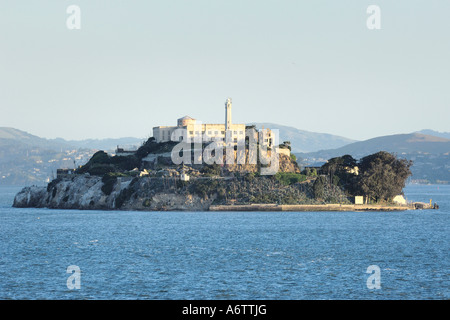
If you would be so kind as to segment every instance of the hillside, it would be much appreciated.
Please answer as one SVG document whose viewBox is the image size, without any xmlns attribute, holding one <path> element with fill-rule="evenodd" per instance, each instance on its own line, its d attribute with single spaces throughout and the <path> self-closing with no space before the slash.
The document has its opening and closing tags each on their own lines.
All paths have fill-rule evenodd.
<svg viewBox="0 0 450 320">
<path fill-rule="evenodd" d="M 56 151 L 72 147 L 65 141 L 61 139 L 61 141 L 53 141 L 42 138 L 14 128 L 6 127 L 0 127 L 0 162 L 5 159 L 2 156 L 1 152 L 4 147 L 15 147 L 15 149 L 32 148 L 36 148 Z"/>
<path fill-rule="evenodd" d="M 70 168 L 85 164 L 96 150 L 106 150 L 110 151 L 115 150 L 118 145 L 127 148 L 135 148 L 142 143 L 141 139 L 135 138 L 103 139 L 71 140 L 68 141 L 61 138 L 53 139 L 45 139 L 17 129 L 8 127 L 0 127 L 0 185 L 29 185 L 33 184 L 42 185 L 53 179 L 58 168 Z"/>
<path fill-rule="evenodd" d="M 70 145 L 77 148 L 88 149 L 111 151 L 115 150 L 119 146 L 126 149 L 136 149 L 145 141 L 142 139 L 131 137 L 124 137 L 122 138 L 93 139 L 75 140 L 65 140 L 61 138 L 52 139 L 51 141 L 58 143 L 62 143 Z"/>
<path fill-rule="evenodd" d="M 69 149 L 79 149 L 106 150 L 110 151 L 115 150 L 117 146 L 135 148 L 141 145 L 144 140 L 139 138 L 132 137 L 97 139 L 71 140 L 66 140 L 62 138 L 50 139 L 45 139 L 17 129 L 8 127 L 0 127 L 0 147 L 5 146 L 15 145 L 19 147 L 30 147 L 58 151 Z"/>
<path fill-rule="evenodd" d="M 346 154 L 350 154 L 357 158 L 382 150 L 396 153 L 414 161 L 413 171 L 414 179 L 429 181 L 446 180 L 450 181 L 449 162 L 450 140 L 443 137 L 448 133 L 441 133 L 430 130 L 421 130 L 434 133 L 435 135 L 416 133 L 385 136 L 357 142 L 349 139 L 329 134 L 309 132 L 286 126 L 269 123 L 253 123 L 259 128 L 265 127 L 280 130 L 280 142 L 291 140 L 292 152 L 297 154 L 300 166 L 321 164 L 328 159 Z M 140 145 L 141 139 L 134 138 L 73 140 L 55 139 L 45 139 L 14 128 L 0 127 L 0 184 L 16 185 L 45 184 L 47 180 L 52 178 L 57 168 L 71 168 L 86 163 L 96 150 L 113 150 L 118 145 L 122 147 L 131 147 Z"/>
<path fill-rule="evenodd" d="M 280 143 L 287 140 L 291 142 L 292 152 L 313 152 L 321 150 L 338 148 L 349 144 L 355 142 L 354 140 L 339 136 L 325 133 L 319 133 L 302 130 L 292 127 L 271 123 L 250 123 L 250 125 L 256 125 L 258 129 L 264 128 L 277 129 L 279 130 L 280 138 Z"/>
<path fill-rule="evenodd" d="M 0 185 L 26 185 L 33 184 L 42 185 L 53 178 L 57 168 L 72 167 L 75 165 L 83 163 L 93 154 L 93 151 L 87 150 L 80 150 L 64 141 L 55 141 L 44 139 L 17 129 L 1 127 L 0 130 Z"/>
<path fill-rule="evenodd" d="M 417 132 L 420 133 L 443 138 L 450 139 L 450 132 L 441 132 L 428 129 L 424 129 L 420 131 Z"/>
<path fill-rule="evenodd" d="M 412 168 L 413 175 L 412 179 L 421 182 L 434 182 L 450 183 L 450 139 L 443 138 L 419 133 L 413 133 L 409 134 L 401 134 L 378 137 L 364 141 L 355 142 L 340 148 L 319 151 L 308 153 L 296 153 L 298 161 L 301 166 L 311 165 L 315 166 L 322 165 L 327 159 L 348 154 L 358 159 L 370 154 L 380 151 L 385 151 L 398 154 L 401 157 L 415 162 Z"/>
<path fill-rule="evenodd" d="M 368 140 L 355 142 L 339 148 L 326 150 L 324 149 L 316 152 L 304 153 L 304 156 L 329 159 L 329 158 L 347 154 L 351 155 L 358 158 L 382 150 L 390 152 L 394 152 L 399 154 L 406 153 L 421 153 L 442 154 L 450 151 L 450 139 L 443 138 L 417 133 L 413 133 L 409 134 L 401 134 L 385 136 L 374 138 Z"/>
</svg>

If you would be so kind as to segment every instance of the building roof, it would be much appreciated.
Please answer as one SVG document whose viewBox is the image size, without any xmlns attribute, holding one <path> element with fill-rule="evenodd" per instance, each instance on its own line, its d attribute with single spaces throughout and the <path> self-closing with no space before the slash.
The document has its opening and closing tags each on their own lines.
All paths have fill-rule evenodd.
<svg viewBox="0 0 450 320">
<path fill-rule="evenodd" d="M 179 120 L 195 120 L 195 119 L 191 117 L 186 115 L 186 116 L 183 117 L 178 119 Z"/>
</svg>

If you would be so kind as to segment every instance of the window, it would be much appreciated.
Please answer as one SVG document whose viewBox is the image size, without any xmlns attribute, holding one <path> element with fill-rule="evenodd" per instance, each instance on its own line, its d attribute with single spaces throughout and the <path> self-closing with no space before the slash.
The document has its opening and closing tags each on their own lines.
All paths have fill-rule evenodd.
<svg viewBox="0 0 450 320">
<path fill-rule="evenodd" d="M 212 132 L 210 131 L 208 131 L 208 135 L 211 135 Z"/>
<path fill-rule="evenodd" d="M 237 131 L 233 131 L 233 134 L 236 135 L 237 133 Z"/>
<path fill-rule="evenodd" d="M 193 135 L 193 131 L 189 131 L 189 134 L 192 135 Z"/>
<path fill-rule="evenodd" d="M 240 131 L 239 134 L 242 135 L 244 134 L 243 131 Z"/>
<path fill-rule="evenodd" d="M 225 134 L 225 131 L 221 131 L 221 134 Z"/>
<path fill-rule="evenodd" d="M 215 131 L 215 135 L 218 135 L 218 131 Z"/>
</svg>

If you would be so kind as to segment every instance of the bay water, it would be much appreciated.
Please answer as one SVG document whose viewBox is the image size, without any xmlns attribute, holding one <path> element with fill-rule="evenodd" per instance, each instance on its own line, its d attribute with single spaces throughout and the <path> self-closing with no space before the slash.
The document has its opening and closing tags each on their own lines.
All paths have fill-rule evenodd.
<svg viewBox="0 0 450 320">
<path fill-rule="evenodd" d="M 449 225 L 450 219 L 450 185 L 409 185 L 404 189 L 407 200 L 439 203 L 439 210 L 421 210 L 394 212 L 158 212 L 92 211 L 22 208 L 12 208 L 14 196 L 21 188 L 0 186 L 0 299 L 230 299 L 245 300 L 249 299 L 288 300 L 321 299 L 450 299 Z M 379 286 L 373 286 L 375 276 Z"/>
</svg>

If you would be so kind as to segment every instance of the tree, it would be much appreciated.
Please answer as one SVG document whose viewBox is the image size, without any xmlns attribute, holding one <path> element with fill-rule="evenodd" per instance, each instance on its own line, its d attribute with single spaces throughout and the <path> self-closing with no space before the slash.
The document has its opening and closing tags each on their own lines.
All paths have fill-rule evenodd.
<svg viewBox="0 0 450 320">
<path fill-rule="evenodd" d="M 314 197 L 317 199 L 323 199 L 325 194 L 325 190 L 324 189 L 327 182 L 325 176 L 319 176 L 315 181 L 313 185 L 313 189 Z"/>
<path fill-rule="evenodd" d="M 333 184 L 337 185 L 340 184 L 345 190 L 351 194 L 354 194 L 355 178 L 356 176 L 352 169 L 357 166 L 357 161 L 350 155 L 343 155 L 345 156 L 332 158 L 327 161 L 321 168 L 321 170 L 323 173 L 328 175 L 330 181 L 330 185 Z"/>
<path fill-rule="evenodd" d="M 357 192 L 377 202 L 382 200 L 387 201 L 391 201 L 396 195 L 401 194 L 406 182 L 406 180 L 411 174 L 410 167 L 412 166 L 412 162 L 405 159 L 399 159 L 393 154 L 383 151 L 362 158 L 359 163 L 358 188 Z"/>
</svg>

